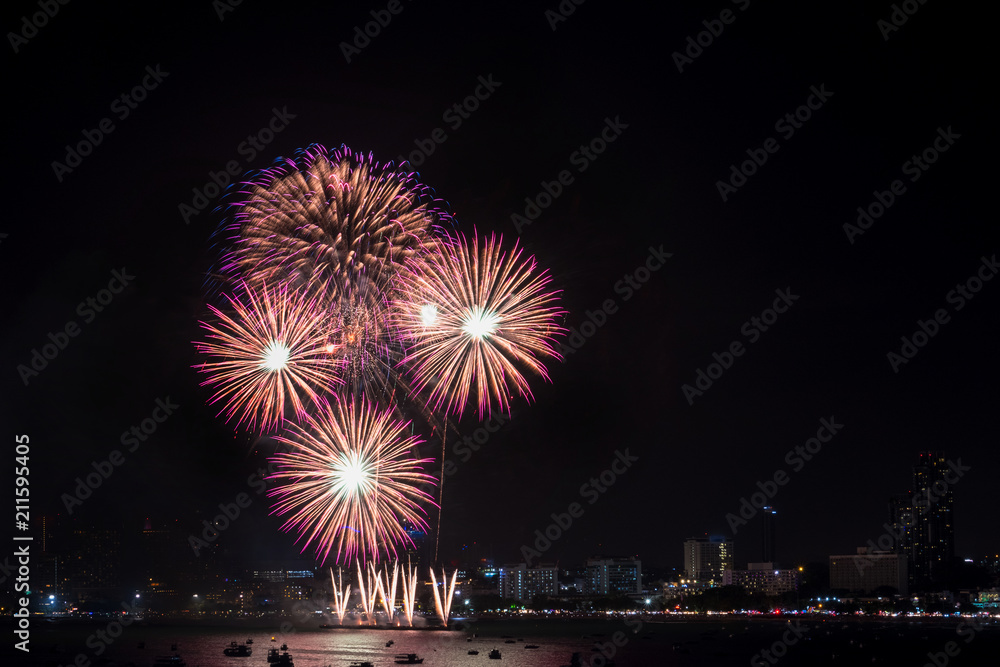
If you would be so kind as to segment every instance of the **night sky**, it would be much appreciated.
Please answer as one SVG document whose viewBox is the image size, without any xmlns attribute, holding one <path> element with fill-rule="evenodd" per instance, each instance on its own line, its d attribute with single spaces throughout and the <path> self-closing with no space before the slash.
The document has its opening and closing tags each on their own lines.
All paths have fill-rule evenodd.
<svg viewBox="0 0 1000 667">
<path fill-rule="evenodd" d="M 459 559 L 463 543 L 506 563 L 574 501 L 584 512 L 542 558 L 570 566 L 591 555 L 634 555 L 651 565 L 681 566 L 681 541 L 704 534 L 733 536 L 725 517 L 779 470 L 790 476 L 777 493 L 779 561 L 792 566 L 848 552 L 883 533 L 889 495 L 909 491 L 917 452 L 934 449 L 970 468 L 954 487 L 957 556 L 979 557 L 1000 547 L 995 489 L 1000 457 L 996 439 L 999 279 L 970 285 L 969 299 L 952 290 L 1000 270 L 994 206 L 996 153 L 991 24 L 973 8 L 926 2 L 897 29 L 891 3 L 779 3 L 750 0 L 666 4 L 586 2 L 555 22 L 558 1 L 449 6 L 424 2 L 342 4 L 243 2 L 228 12 L 207 1 L 181 6 L 166 2 L 106 7 L 70 2 L 28 39 L 7 42 L 7 212 L 0 228 L 0 267 L 6 289 L 2 335 L 5 382 L 0 417 L 7 440 L 30 435 L 33 513 L 66 513 L 61 496 L 117 448 L 125 461 L 72 515 L 81 522 L 176 521 L 193 531 L 242 491 L 255 501 L 220 540 L 262 559 L 298 552 L 247 481 L 268 451 L 218 416 L 195 369 L 199 319 L 207 317 L 205 277 L 217 255 L 211 235 L 222 220 L 217 197 L 195 214 L 181 210 L 232 160 L 243 174 L 315 142 L 371 153 L 382 162 L 408 155 L 434 134 L 446 137 L 414 167 L 456 218 L 459 229 L 515 238 L 550 271 L 575 332 L 611 300 L 602 327 L 586 325 L 564 363 L 550 362 L 551 385 L 533 377 L 534 402 L 515 400 L 511 418 L 476 451 L 455 452 L 460 436 L 449 432 L 441 559 Z M 80 332 L 26 385 L 18 369 L 71 321 Z M 169 397 L 177 410 L 131 453 L 118 440 Z M 942 308 L 944 324 L 905 364 L 887 358 Z M 797 467 L 785 455 L 816 435 L 823 419 L 843 425 L 812 459 Z M 743 351 L 699 396 L 684 390 L 736 341 Z M 513 220 L 565 170 L 572 179 L 529 225 Z M 638 459 L 602 494 L 580 491 L 611 466 L 620 450 Z M 117 270 L 134 277 L 99 313 L 77 306 L 109 286 Z M 392 18 L 364 48 L 343 52 L 372 11 Z M 758 559 L 758 521 L 737 533 L 737 565 Z M 38 5 L 20 1 L 3 8 L 5 32 L 19 31 Z M 278 111 L 285 127 L 258 150 L 247 143 Z M 101 143 L 67 171 L 67 147 L 85 140 L 86 133 Z M 893 201 L 866 229 L 851 230 L 859 210 Z M 448 111 L 478 89 L 484 99 L 464 118 Z M 146 80 L 145 98 L 130 108 L 120 97 Z M 614 140 L 589 157 L 580 151 L 603 133 Z M 471 439 L 479 425 L 473 410 L 456 428 Z M 440 454 L 436 434 L 425 452 Z"/>
</svg>

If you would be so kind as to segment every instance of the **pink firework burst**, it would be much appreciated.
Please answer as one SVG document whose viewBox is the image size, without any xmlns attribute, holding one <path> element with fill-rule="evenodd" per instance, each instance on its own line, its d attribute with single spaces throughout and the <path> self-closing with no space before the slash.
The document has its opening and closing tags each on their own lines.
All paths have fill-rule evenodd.
<svg viewBox="0 0 1000 667">
<path fill-rule="evenodd" d="M 220 265 L 223 276 L 253 285 L 287 281 L 293 286 L 321 287 L 334 301 L 359 278 L 383 287 L 405 260 L 434 239 L 431 230 L 448 215 L 434 206 L 430 190 L 418 181 L 415 174 L 377 163 L 372 156 L 353 152 L 345 146 L 333 151 L 315 143 L 293 157 L 282 159 L 241 186 L 230 205 L 233 219 L 223 232 L 231 244 Z"/>
<path fill-rule="evenodd" d="M 307 291 L 327 314 L 341 377 L 354 396 L 363 393 L 370 400 L 387 401 L 401 385 L 397 367 L 402 358 L 402 344 L 389 318 L 394 278 L 409 258 L 436 243 L 435 229 L 449 214 L 438 208 L 429 188 L 420 183 L 416 175 L 344 147 L 332 151 L 316 143 L 256 174 L 232 193 L 229 221 L 222 229 L 224 251 L 215 276 L 223 285 L 244 282 L 256 290 L 263 285 L 283 284 Z"/>
<path fill-rule="evenodd" d="M 509 414 L 512 389 L 530 400 L 532 395 L 522 369 L 549 378 L 541 357 L 562 358 L 554 347 L 555 337 L 566 331 L 555 323 L 565 312 L 558 307 L 558 292 L 548 291 L 550 276 L 538 269 L 534 257 L 524 257 L 517 245 L 508 254 L 494 236 L 481 241 L 476 237 L 470 242 L 461 234 L 457 238 L 449 237 L 419 258 L 411 261 L 400 281 L 404 295 L 396 307 L 399 324 L 410 346 L 405 361 L 412 370 L 416 390 L 429 389 L 428 404 L 435 410 L 442 408 L 460 416 L 468 403 L 470 391 L 475 393 L 480 419 L 495 406 Z"/>
<path fill-rule="evenodd" d="M 268 494 L 275 499 L 271 514 L 290 515 L 281 528 L 287 531 L 297 531 L 305 549 L 314 543 L 318 558 L 325 562 L 333 551 L 337 561 L 377 559 L 382 555 L 396 554 L 397 545 L 413 544 L 404 527 L 407 523 L 427 531 L 422 502 L 433 504 L 432 497 L 419 486 L 435 483 L 435 478 L 422 472 L 422 464 L 432 460 L 414 458 L 410 453 L 421 441 L 417 436 L 407 435 L 409 422 L 393 421 L 390 411 L 380 409 L 363 398 L 356 402 L 337 401 L 334 405 L 325 404 L 315 417 L 308 415 L 302 425 L 290 425 L 292 438 L 278 437 L 279 441 L 292 446 L 292 451 L 274 456 L 279 469 L 268 478 L 282 482 Z"/>
<path fill-rule="evenodd" d="M 333 356 L 329 319 L 314 299 L 283 287 L 254 289 L 243 285 L 242 296 L 225 295 L 231 313 L 209 306 L 215 318 L 214 322 L 200 324 L 207 332 L 207 342 L 195 342 L 197 350 L 209 359 L 194 366 L 209 377 L 202 382 L 216 390 L 210 403 L 223 402 L 228 421 L 235 418 L 238 424 L 265 431 L 277 427 L 284 418 L 303 416 L 310 405 L 340 382 L 337 371 L 340 366 Z"/>
</svg>

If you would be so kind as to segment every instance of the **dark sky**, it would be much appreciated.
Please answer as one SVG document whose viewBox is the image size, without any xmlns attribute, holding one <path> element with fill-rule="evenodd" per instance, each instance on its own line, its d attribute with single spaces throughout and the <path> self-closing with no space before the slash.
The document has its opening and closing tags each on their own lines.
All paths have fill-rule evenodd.
<svg viewBox="0 0 1000 667">
<path fill-rule="evenodd" d="M 341 45 L 387 3 L 269 3 L 246 0 L 220 19 L 212 2 L 104 6 L 70 3 L 7 55 L 7 212 L 0 229 L 0 268 L 5 283 L 3 436 L 30 435 L 33 512 L 66 512 L 60 497 L 120 445 L 118 437 L 168 397 L 180 407 L 73 514 L 82 521 L 169 519 L 191 527 L 245 490 L 255 501 L 225 539 L 263 557 L 295 552 L 246 479 L 264 458 L 216 414 L 193 366 L 199 319 L 206 316 L 205 275 L 216 255 L 209 236 L 222 219 L 212 204 L 186 222 L 179 209 L 232 159 L 250 171 L 314 142 L 369 152 L 384 162 L 408 153 L 440 127 L 447 137 L 417 169 L 467 231 L 500 232 L 549 266 L 575 329 L 611 298 L 616 310 L 564 363 L 550 363 L 551 385 L 534 380 L 535 402 L 516 401 L 511 420 L 469 456 L 449 451 L 457 471 L 446 480 L 442 557 L 456 558 L 461 544 L 474 543 L 506 562 L 575 501 L 584 511 L 544 555 L 569 565 L 593 554 L 637 554 L 649 564 L 680 566 L 682 539 L 696 534 L 732 535 L 725 517 L 778 470 L 790 475 L 777 494 L 779 559 L 791 565 L 844 552 L 881 536 L 889 494 L 908 491 L 916 453 L 933 448 L 971 468 L 954 487 L 957 554 L 977 557 L 1000 547 L 995 498 L 999 280 L 987 281 L 970 301 L 947 296 L 997 254 L 992 27 L 972 9 L 927 2 L 884 39 L 892 3 L 770 3 L 583 3 L 553 30 L 546 15 L 558 2 L 443 4 L 409 2 L 348 62 Z M 70 321 L 81 331 L 26 387 L 17 369 Z M 682 389 L 737 340 L 746 351 L 691 404 Z M 887 357 L 941 308 L 948 319 L 914 358 L 894 369 Z M 516 229 L 512 217 L 565 169 L 574 179 L 531 224 Z M 123 269 L 135 278 L 90 322 L 76 309 Z M 822 418 L 844 426 L 797 472 L 785 454 L 815 436 Z M 581 495 L 581 487 L 627 450 L 636 460 L 605 493 Z M 480 76 L 500 83 L 456 129 L 444 113 L 476 90 Z M 295 116 L 256 156 L 240 145 L 270 122 L 275 109 Z M 850 238 L 844 227 L 880 197 L 887 202 L 895 179 L 899 195 L 867 230 Z M 767 331 L 752 333 L 750 321 L 774 303 L 778 289 L 798 297 Z M 632 294 L 618 282 L 645 265 L 651 247 L 672 255 Z M 147 67 L 166 73 L 132 110 L 113 102 L 147 77 Z M 86 134 L 102 140 L 70 173 L 53 169 Z M 572 155 L 602 133 L 610 118 L 620 133 L 593 161 Z M 20 1 L 3 8 L 5 32 L 19 30 L 38 5 Z M 753 154 L 763 163 L 723 199 L 719 184 Z M 757 560 L 757 525 L 753 521 L 737 534 L 738 561 Z M 935 143 L 945 148 L 924 171 L 907 162 Z M 457 425 L 470 438 L 479 425 L 473 415 Z M 109 135 L 96 130 L 105 117 L 115 126 Z M 781 120 L 798 109 L 805 122 Z"/>
</svg>

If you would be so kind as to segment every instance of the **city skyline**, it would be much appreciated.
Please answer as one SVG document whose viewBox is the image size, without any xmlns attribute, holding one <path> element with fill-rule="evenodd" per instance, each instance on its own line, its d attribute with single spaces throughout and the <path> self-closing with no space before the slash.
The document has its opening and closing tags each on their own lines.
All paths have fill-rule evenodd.
<svg viewBox="0 0 1000 667">
<path fill-rule="evenodd" d="M 140 533 L 124 524 L 96 526 L 62 515 L 38 519 L 44 563 L 39 579 L 47 587 L 64 585 L 86 598 L 86 590 L 156 589 L 169 571 L 172 585 L 214 572 L 214 577 L 236 576 L 266 561 L 259 556 L 250 556 L 237 544 L 223 536 L 239 518 L 239 503 L 220 509 L 214 520 L 202 519 L 200 532 L 184 535 L 181 522 L 145 519 Z M 851 555 L 830 555 L 830 589 L 893 587 L 901 593 L 948 590 L 956 585 L 950 575 L 956 568 L 950 510 L 954 500 L 950 488 L 965 471 L 948 467 L 943 453 L 920 452 L 912 465 L 914 488 L 903 508 L 898 495 L 890 495 L 886 533 Z M 559 571 L 583 564 L 586 570 L 582 592 L 642 595 L 644 582 L 639 557 L 610 557 L 593 554 L 582 561 L 562 559 L 556 550 L 549 554 L 549 562 L 513 564 L 498 560 L 477 545 L 465 545 L 462 556 L 445 564 L 466 572 L 487 565 L 499 572 L 496 584 L 501 596 L 529 602 L 536 593 L 554 597 L 559 594 Z M 798 581 L 804 568 L 822 564 L 806 560 L 768 561 L 753 556 L 737 561 L 736 539 L 714 536 L 685 539 L 682 560 L 648 557 L 659 574 L 673 570 L 675 579 L 685 579 L 709 586 L 738 585 L 753 589 L 782 592 L 789 585 L 788 576 Z M 402 558 L 424 570 L 433 560 L 425 534 L 412 530 L 418 545 Z M 290 552 L 273 562 L 283 561 L 319 571 L 325 569 L 321 560 Z M 761 557 L 775 539 L 774 526 L 766 527 L 771 514 L 765 511 L 761 516 Z M 121 558 L 128 544 L 139 549 L 140 558 L 126 567 Z M 939 547 L 929 541 L 930 535 L 947 527 L 946 543 Z M 970 561 L 989 557 L 989 553 L 960 555 Z M 548 572 L 549 579 L 537 580 L 536 572 Z M 831 554 L 849 554 L 851 550 L 831 550 Z M 909 500 L 923 497 L 922 504 Z"/>
</svg>

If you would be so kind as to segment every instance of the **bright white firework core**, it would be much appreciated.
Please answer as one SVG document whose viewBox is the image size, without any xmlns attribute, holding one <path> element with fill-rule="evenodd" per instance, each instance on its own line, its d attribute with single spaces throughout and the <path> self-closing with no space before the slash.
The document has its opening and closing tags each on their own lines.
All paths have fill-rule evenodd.
<svg viewBox="0 0 1000 667">
<path fill-rule="evenodd" d="M 477 339 L 481 339 L 491 334 L 496 330 L 498 323 L 498 318 L 496 314 L 488 312 L 484 309 L 479 307 L 475 307 L 469 313 L 465 319 L 462 326 L 462 331 Z"/>
<path fill-rule="evenodd" d="M 341 484 L 353 493 L 358 493 L 370 476 L 360 460 L 355 459 L 344 462 L 338 471 L 338 483 Z"/>
<path fill-rule="evenodd" d="M 421 309 L 421 318 L 424 326 L 431 326 L 437 321 L 437 307 L 431 304 L 426 304 Z"/>
<path fill-rule="evenodd" d="M 289 349 L 282 342 L 272 341 L 265 350 L 261 367 L 265 369 L 273 372 L 281 370 L 286 367 L 289 356 Z"/>
</svg>

